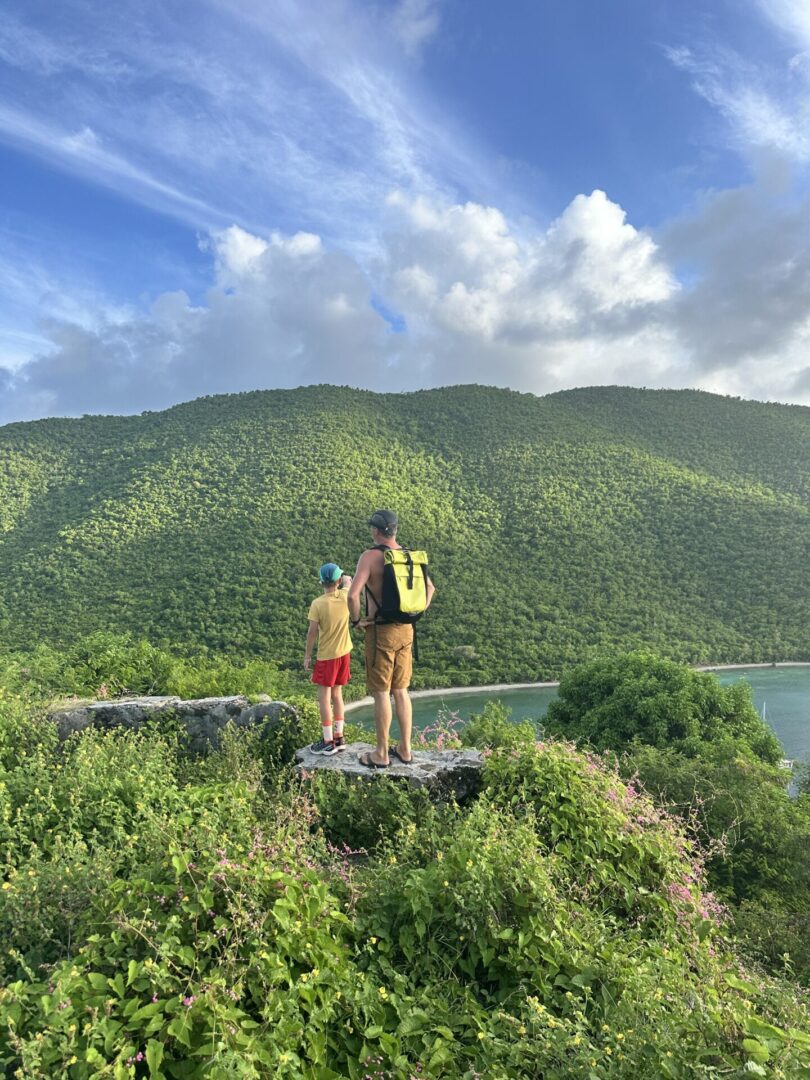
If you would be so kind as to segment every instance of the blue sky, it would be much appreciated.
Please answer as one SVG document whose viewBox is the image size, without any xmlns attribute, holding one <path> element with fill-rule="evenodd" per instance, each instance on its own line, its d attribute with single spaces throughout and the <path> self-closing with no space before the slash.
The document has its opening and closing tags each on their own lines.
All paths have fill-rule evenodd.
<svg viewBox="0 0 810 1080">
<path fill-rule="evenodd" d="M 391 390 L 474 381 L 542 393 L 576 385 L 696 386 L 722 393 L 810 404 L 810 216 L 810 7 L 802 0 L 641 0 L 490 3 L 476 0 L 124 0 L 113 6 L 94 0 L 5 0 L 0 24 L 0 420 L 159 408 L 200 394 L 328 381 Z"/>
</svg>

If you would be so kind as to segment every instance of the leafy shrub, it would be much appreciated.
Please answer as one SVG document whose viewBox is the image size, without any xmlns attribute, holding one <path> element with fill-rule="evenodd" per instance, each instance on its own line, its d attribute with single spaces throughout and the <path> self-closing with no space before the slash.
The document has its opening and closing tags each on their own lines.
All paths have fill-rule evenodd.
<svg viewBox="0 0 810 1080">
<path fill-rule="evenodd" d="M 324 833 L 332 844 L 373 851 L 388 838 L 397 835 L 402 824 L 430 821 L 437 826 L 442 813 L 431 801 L 430 796 L 425 789 L 412 787 L 408 782 L 384 776 L 376 776 L 372 779 L 348 777 L 339 773 L 325 773 L 315 772 L 308 779 L 310 795 L 319 814 Z"/>
<path fill-rule="evenodd" d="M 492 754 L 490 797 L 446 824 L 442 832 L 408 822 L 367 869 L 368 885 L 357 901 L 356 922 L 368 941 L 366 967 L 378 987 L 381 1000 L 374 1030 L 392 1031 L 388 1060 L 416 1061 L 423 1075 L 434 1077 L 628 1076 L 651 1078 L 692 1076 L 697 1063 L 705 1075 L 735 1074 L 749 1060 L 773 1054 L 777 1069 L 798 1066 L 810 1047 L 797 1030 L 778 1029 L 745 1010 L 739 990 L 760 998 L 758 990 L 732 974 L 730 984 L 715 956 L 720 939 L 710 899 L 701 893 L 700 869 L 687 861 L 688 846 L 642 796 L 631 797 L 620 810 L 607 793 L 627 794 L 615 774 L 562 745 Z M 551 759 L 547 767 L 539 763 L 527 787 L 520 787 L 531 757 Z M 631 827 L 624 850 L 616 856 L 617 824 Z M 566 799 L 585 800 L 581 820 L 564 810 Z M 599 869 L 616 867 L 619 890 Z M 798 1005 L 785 1010 L 782 1022 L 802 1016 Z M 633 831 L 632 825 L 650 816 L 653 822 Z M 500 791 L 512 772 L 512 787 Z"/>
<path fill-rule="evenodd" d="M 779 742 L 754 709 L 749 686 L 740 682 L 724 688 L 713 674 L 703 673 L 643 651 L 601 658 L 579 666 L 563 676 L 558 697 L 550 704 L 546 720 L 549 728 L 575 739 L 584 739 L 598 749 L 622 752 L 635 743 L 678 749 L 691 756 L 700 755 L 705 743 L 731 742 L 739 753 L 751 755 L 773 765 L 783 756 Z"/>
<path fill-rule="evenodd" d="M 719 747 L 707 746 L 701 758 L 690 758 L 674 750 L 640 747 L 623 759 L 620 766 L 627 775 L 635 775 L 660 806 L 688 821 L 694 834 L 709 854 L 706 869 L 711 888 L 725 901 L 733 905 L 734 923 L 744 943 L 773 970 L 784 970 L 786 953 L 796 978 L 810 985 L 810 957 L 807 928 L 810 923 L 810 863 L 806 855 L 810 844 L 810 795 L 801 793 L 795 799 L 788 793 L 786 773 L 766 764 L 739 756 L 722 743 Z"/>
<path fill-rule="evenodd" d="M 461 741 L 464 746 L 484 749 L 513 748 L 530 745 L 536 741 L 540 730 L 538 726 L 526 719 L 516 723 L 510 720 L 510 710 L 499 701 L 487 701 L 481 714 L 473 714 L 461 731 Z"/>
<path fill-rule="evenodd" d="M 126 694 L 166 695 L 188 698 L 241 694 L 252 696 L 263 694 L 285 698 L 296 683 L 280 672 L 276 664 L 257 658 L 237 659 L 204 651 L 188 654 L 173 653 L 126 633 L 118 634 L 98 631 L 78 640 L 67 649 L 59 651 L 43 642 L 27 654 L 7 655 L 2 661 L 4 684 L 39 698 L 62 696 L 113 698 Z"/>
</svg>

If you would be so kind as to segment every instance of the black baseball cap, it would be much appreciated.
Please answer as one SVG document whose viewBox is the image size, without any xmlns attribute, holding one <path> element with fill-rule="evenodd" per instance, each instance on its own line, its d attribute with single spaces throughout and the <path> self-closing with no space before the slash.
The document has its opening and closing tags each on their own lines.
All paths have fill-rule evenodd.
<svg viewBox="0 0 810 1080">
<path fill-rule="evenodd" d="M 372 515 L 367 524 L 371 527 L 384 531 L 394 526 L 398 526 L 398 519 L 396 513 L 390 510 L 377 510 Z"/>
</svg>

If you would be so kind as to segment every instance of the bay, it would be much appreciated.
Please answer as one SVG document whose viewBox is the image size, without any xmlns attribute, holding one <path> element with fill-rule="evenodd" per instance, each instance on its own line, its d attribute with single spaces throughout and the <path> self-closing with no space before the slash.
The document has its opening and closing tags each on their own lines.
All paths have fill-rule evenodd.
<svg viewBox="0 0 810 1080">
<path fill-rule="evenodd" d="M 750 684 L 756 708 L 763 715 L 782 743 L 786 757 L 801 761 L 810 754 L 810 666 L 795 666 L 717 670 L 716 675 L 724 686 L 744 679 Z M 541 720 L 557 693 L 557 687 L 533 687 L 500 691 L 462 692 L 451 689 L 437 696 L 413 697 L 414 725 L 421 730 L 434 724 L 440 712 L 449 713 L 467 721 L 472 714 L 481 712 L 487 701 L 497 700 L 511 710 L 511 718 L 516 721 L 526 718 Z M 363 704 L 348 712 L 349 720 L 373 729 L 373 712 L 370 705 Z"/>
</svg>

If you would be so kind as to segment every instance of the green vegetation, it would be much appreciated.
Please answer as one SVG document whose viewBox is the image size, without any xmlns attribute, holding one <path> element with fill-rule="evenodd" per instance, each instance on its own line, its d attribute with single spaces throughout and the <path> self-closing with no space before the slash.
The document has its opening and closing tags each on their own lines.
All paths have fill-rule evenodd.
<svg viewBox="0 0 810 1080">
<path fill-rule="evenodd" d="M 794 799 L 788 792 L 789 775 L 776 767 L 782 755 L 779 744 L 753 707 L 749 688 L 742 683 L 723 688 L 713 675 L 698 673 L 652 655 L 639 653 L 605 658 L 572 670 L 561 682 L 559 699 L 551 704 L 547 718 L 548 729 L 617 753 L 622 774 L 641 783 L 659 806 L 682 818 L 707 855 L 706 872 L 711 889 L 732 909 L 735 925 L 747 947 L 773 969 L 788 967 L 803 984 L 810 985 L 810 859 L 810 791 L 800 791 Z"/>
<path fill-rule="evenodd" d="M 427 1080 L 566 1078 L 810 1077 L 809 1011 L 795 985 L 748 970 L 731 949 L 717 904 L 705 890 L 698 853 L 678 826 L 601 759 L 562 742 L 536 743 L 530 725 L 513 727 L 491 710 L 469 733 L 490 741 L 482 796 L 466 807 L 436 805 L 384 776 L 351 788 L 328 777 L 302 783 L 283 770 L 265 769 L 253 736 L 233 733 L 219 753 L 191 762 L 170 731 L 84 732 L 59 745 L 52 725 L 33 716 L 31 703 L 5 693 L 0 698 L 0 938 L 0 1066 L 9 1077 L 55 1080 L 208 1077 Z M 346 849 L 347 805 L 365 852 Z M 317 731 L 314 710 L 304 719 Z"/>
<path fill-rule="evenodd" d="M 221 1078 L 532 1080 L 772 1076 L 810 1080 L 809 945 L 810 779 L 791 798 L 775 741 L 741 690 L 672 662 L 809 659 L 810 410 L 737 401 L 700 393 L 603 389 L 536 397 L 472 386 L 386 397 L 339 387 L 205 398 L 163 413 L 11 425 L 0 430 L 0 1073 L 38 1080 Z M 366 514 L 380 504 L 398 508 L 404 541 L 430 551 L 440 593 L 420 629 L 421 685 L 540 679 L 567 670 L 543 742 L 530 722 L 514 726 L 494 704 L 459 733 L 453 720 L 432 729 L 436 744 L 486 747 L 483 794 L 466 807 L 439 804 L 383 775 L 358 784 L 333 776 L 295 777 L 289 763 L 294 747 L 320 734 L 311 693 L 299 699 L 304 628 L 318 564 L 333 558 L 348 568 L 367 542 Z M 230 732 L 219 752 L 193 760 L 171 724 L 130 733 L 87 731 L 61 743 L 43 711 L 54 696 L 114 696 L 125 691 L 188 696 L 267 693 L 295 701 L 301 714 L 264 744 L 254 732 Z"/>
<path fill-rule="evenodd" d="M 317 588 L 315 569 L 328 558 L 351 568 L 369 538 L 364 523 L 371 507 L 393 504 L 401 514 L 403 540 L 429 550 L 439 591 L 435 607 L 419 627 L 423 652 L 416 679 L 422 685 L 541 680 L 609 649 L 648 647 L 687 663 L 810 658 L 810 463 L 807 455 L 810 409 L 739 401 L 691 391 L 648 391 L 608 387 L 540 397 L 472 386 L 392 396 L 324 386 L 202 399 L 161 413 L 15 424 L 0 429 L 0 642 L 7 651 L 29 651 L 45 641 L 61 652 L 100 629 L 145 640 L 194 664 L 201 654 L 273 661 L 289 674 L 299 669 L 306 609 Z"/>
</svg>

